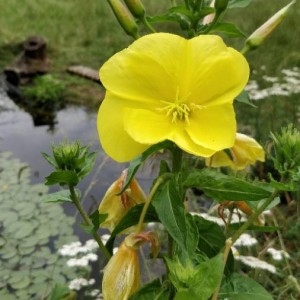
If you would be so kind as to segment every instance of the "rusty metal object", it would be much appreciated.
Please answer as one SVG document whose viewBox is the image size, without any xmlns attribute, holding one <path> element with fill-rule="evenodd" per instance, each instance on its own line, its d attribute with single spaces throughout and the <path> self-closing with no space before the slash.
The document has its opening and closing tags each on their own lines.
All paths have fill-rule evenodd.
<svg viewBox="0 0 300 300">
<path fill-rule="evenodd" d="M 4 73 L 8 82 L 14 85 L 25 84 L 31 80 L 31 78 L 37 75 L 41 75 L 49 72 L 50 67 L 49 65 L 49 61 L 47 57 L 47 46 L 46 42 L 44 38 L 40 36 L 32 36 L 27 38 L 23 44 L 23 51 L 15 59 L 11 64 L 4 69 Z"/>
</svg>

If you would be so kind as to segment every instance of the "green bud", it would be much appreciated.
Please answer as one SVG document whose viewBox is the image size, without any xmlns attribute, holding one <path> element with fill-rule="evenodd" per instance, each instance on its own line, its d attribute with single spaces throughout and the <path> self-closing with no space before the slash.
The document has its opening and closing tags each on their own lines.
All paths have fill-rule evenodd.
<svg viewBox="0 0 300 300">
<path fill-rule="evenodd" d="M 214 6 L 216 11 L 216 14 L 219 15 L 224 11 L 226 10 L 229 0 L 215 0 Z"/>
<path fill-rule="evenodd" d="M 288 13 L 292 5 L 296 3 L 296 1 L 294 0 L 280 10 L 274 15 L 269 19 L 261 26 L 251 34 L 247 40 L 246 40 L 244 48 L 241 52 L 244 53 L 248 51 L 248 50 L 252 50 L 255 49 L 263 43 L 267 36 L 269 36 L 272 31 L 281 23 Z"/>
<path fill-rule="evenodd" d="M 127 34 L 135 38 L 136 40 L 138 37 L 138 27 L 136 22 L 133 16 L 125 5 L 119 0 L 108 0 L 108 2 L 112 9 L 119 23 Z"/>
<path fill-rule="evenodd" d="M 145 9 L 141 1 L 139 0 L 124 0 L 125 3 L 132 14 L 134 16 L 137 18 L 142 19 L 145 15 Z"/>
<path fill-rule="evenodd" d="M 272 159 L 274 163 L 275 168 L 281 175 L 285 180 L 290 180 L 294 175 L 299 173 L 300 167 L 300 132 L 295 128 L 291 125 L 282 129 L 280 134 L 270 134 L 273 141 L 273 154 Z"/>
<path fill-rule="evenodd" d="M 45 153 L 42 153 L 44 157 L 54 168 L 57 175 L 60 172 L 65 173 L 64 174 L 72 172 L 74 178 L 78 178 L 77 181 L 82 179 L 86 175 L 90 172 L 95 162 L 96 154 L 95 152 L 89 152 L 89 146 L 81 146 L 79 141 L 73 142 L 65 141 L 58 145 L 51 145 L 52 149 L 53 157 Z"/>
</svg>

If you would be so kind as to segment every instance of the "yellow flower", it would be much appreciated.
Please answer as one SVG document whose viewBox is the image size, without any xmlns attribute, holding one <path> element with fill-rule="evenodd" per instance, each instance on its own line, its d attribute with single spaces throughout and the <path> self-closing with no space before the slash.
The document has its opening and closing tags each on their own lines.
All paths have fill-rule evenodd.
<svg viewBox="0 0 300 300">
<path fill-rule="evenodd" d="M 258 144 L 256 140 L 246 135 L 237 132 L 235 142 L 232 148 L 229 149 L 229 154 L 225 151 L 221 151 L 216 153 L 210 158 L 206 159 L 206 165 L 213 167 L 219 167 L 228 166 L 234 169 L 238 170 L 245 169 L 248 165 L 253 164 L 257 161 L 265 161 L 265 154 L 262 146 Z"/>
<path fill-rule="evenodd" d="M 140 38 L 127 48 L 111 57 L 102 67 L 99 74 L 101 81 L 106 89 L 106 96 L 99 109 L 97 124 L 100 140 L 104 151 L 111 157 L 117 161 L 122 162 L 130 160 L 143 152 L 152 145 L 165 140 L 174 141 L 182 150 L 195 155 L 208 157 L 216 152 L 233 145 L 236 129 L 235 115 L 232 103 L 234 98 L 242 91 L 248 79 L 249 73 L 249 67 L 244 57 L 237 51 L 225 45 L 220 37 L 212 35 L 204 35 L 187 40 L 179 36 L 167 33 L 155 33 Z"/>
<path fill-rule="evenodd" d="M 103 300 L 126 300 L 140 287 L 140 272 L 138 254 L 139 247 L 146 242 L 151 243 L 151 253 L 155 255 L 158 253 L 158 240 L 156 235 L 152 232 L 144 232 L 136 234 L 132 234 L 126 237 L 116 252 L 109 261 L 104 270 L 102 285 Z"/>
<path fill-rule="evenodd" d="M 102 284 L 102 291 L 104 300 L 126 300 L 139 288 L 140 284 L 140 272 L 139 267 L 138 252 L 134 247 L 126 246 L 126 239 L 120 246 L 117 251 L 109 261 L 107 265 L 104 270 L 104 274 Z"/>
<path fill-rule="evenodd" d="M 121 195 L 117 195 L 122 191 L 127 175 L 127 170 L 124 170 L 119 178 L 109 187 L 102 200 L 98 209 L 100 214 L 108 214 L 108 215 L 104 222 L 100 226 L 108 229 L 112 232 L 118 223 L 133 206 L 145 202 L 146 197 L 143 191 L 136 180 L 133 178 L 128 187 Z M 128 232 L 128 230 L 125 231 Z"/>
</svg>

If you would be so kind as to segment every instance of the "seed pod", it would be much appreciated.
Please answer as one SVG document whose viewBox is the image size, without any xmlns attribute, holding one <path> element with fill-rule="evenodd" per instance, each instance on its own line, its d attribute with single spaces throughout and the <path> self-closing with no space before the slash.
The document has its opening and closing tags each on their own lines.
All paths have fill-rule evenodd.
<svg viewBox="0 0 300 300">
<path fill-rule="evenodd" d="M 119 23 L 127 34 L 135 38 L 136 40 L 138 37 L 138 27 L 136 22 L 134 18 L 126 6 L 119 0 L 108 0 L 108 2 L 112 9 Z"/>
<path fill-rule="evenodd" d="M 142 19 L 144 17 L 145 13 L 145 9 L 141 1 L 139 0 L 124 0 L 125 3 L 132 14 L 134 16 L 139 19 Z"/>
</svg>

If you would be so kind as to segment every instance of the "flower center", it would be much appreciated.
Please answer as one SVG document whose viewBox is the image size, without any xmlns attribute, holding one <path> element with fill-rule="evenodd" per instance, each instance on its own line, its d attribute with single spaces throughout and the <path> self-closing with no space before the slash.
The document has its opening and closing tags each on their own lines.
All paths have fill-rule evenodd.
<svg viewBox="0 0 300 300">
<path fill-rule="evenodd" d="M 189 122 L 189 114 L 191 110 L 189 106 L 187 104 L 183 103 L 173 103 L 162 101 L 167 105 L 161 109 L 163 111 L 167 113 L 165 114 L 169 117 L 171 117 L 172 122 L 180 121 L 184 121 Z"/>
</svg>

